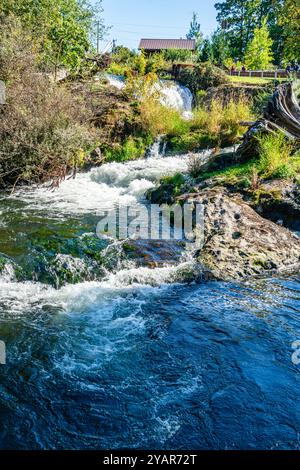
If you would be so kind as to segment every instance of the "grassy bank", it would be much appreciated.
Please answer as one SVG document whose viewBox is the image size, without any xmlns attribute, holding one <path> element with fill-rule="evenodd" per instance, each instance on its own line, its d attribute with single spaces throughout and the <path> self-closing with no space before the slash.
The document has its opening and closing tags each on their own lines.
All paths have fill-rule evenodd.
<svg viewBox="0 0 300 470">
<path fill-rule="evenodd" d="M 280 78 L 276 79 L 272 78 L 252 77 L 234 76 L 227 75 L 228 81 L 230 83 L 246 85 L 246 84 L 253 85 L 259 85 L 264 86 L 262 85 L 267 85 L 273 82 L 282 82 L 287 80 L 285 79 Z"/>
</svg>

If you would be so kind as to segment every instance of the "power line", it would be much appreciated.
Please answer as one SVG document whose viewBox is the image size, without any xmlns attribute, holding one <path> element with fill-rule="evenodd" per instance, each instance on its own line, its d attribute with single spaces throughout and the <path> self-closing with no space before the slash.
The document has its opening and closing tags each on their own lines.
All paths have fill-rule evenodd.
<svg viewBox="0 0 300 470">
<path fill-rule="evenodd" d="M 129 26 L 145 28 L 145 27 L 150 28 L 173 29 L 173 30 L 188 29 L 186 26 L 181 25 L 175 26 L 155 25 L 149 25 L 151 24 L 146 25 L 140 24 L 120 23 L 114 22 L 116 23 L 113 23 L 112 27 L 114 27 L 114 25 L 123 26 Z M 202 33 L 203 32 L 207 31 L 211 31 L 215 28 L 201 28 Z"/>
<path fill-rule="evenodd" d="M 139 24 L 121 23 L 114 23 L 115 25 L 124 26 L 134 26 L 147 27 L 156 28 L 173 29 L 178 29 L 182 27 L 183 26 L 175 26 L 157 25 L 152 25 L 148 24 L 148 25 L 143 24 Z"/>
</svg>

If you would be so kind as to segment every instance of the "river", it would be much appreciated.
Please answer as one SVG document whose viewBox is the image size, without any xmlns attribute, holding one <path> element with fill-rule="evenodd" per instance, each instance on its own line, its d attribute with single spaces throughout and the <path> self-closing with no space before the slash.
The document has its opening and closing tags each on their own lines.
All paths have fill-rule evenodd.
<svg viewBox="0 0 300 470">
<path fill-rule="evenodd" d="M 108 449 L 133 448 L 156 449 L 298 449 L 300 426 L 299 398 L 300 366 L 292 363 L 292 343 L 300 338 L 300 276 L 257 279 L 234 283 L 218 282 L 183 282 L 181 267 L 194 269 L 194 261 L 186 257 L 171 266 L 154 268 L 140 267 L 124 253 L 121 243 L 97 239 L 95 229 L 101 211 L 118 203 L 135 204 L 144 200 L 144 194 L 160 177 L 187 170 L 188 156 L 165 157 L 152 153 L 149 158 L 123 163 L 109 163 L 65 181 L 55 191 L 47 187 L 18 189 L 12 196 L 3 195 L 0 201 L 0 251 L 4 254 L 0 279 L 0 339 L 6 343 L 7 365 L 0 365 L 0 448 L 5 449 Z"/>
</svg>

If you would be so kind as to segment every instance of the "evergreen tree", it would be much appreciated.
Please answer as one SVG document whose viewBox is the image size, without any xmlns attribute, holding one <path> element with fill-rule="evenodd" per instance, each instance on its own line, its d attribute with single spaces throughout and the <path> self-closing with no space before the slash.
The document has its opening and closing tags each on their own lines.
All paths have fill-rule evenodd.
<svg viewBox="0 0 300 470">
<path fill-rule="evenodd" d="M 219 65 L 222 65 L 226 59 L 230 58 L 231 54 L 230 48 L 227 40 L 225 31 L 221 29 L 218 29 L 218 30 L 214 32 L 211 38 L 211 53 L 213 62 Z"/>
<path fill-rule="evenodd" d="M 221 28 L 225 30 L 228 43 L 229 43 L 232 57 L 236 59 L 242 59 L 244 55 L 246 48 L 254 29 L 258 22 L 259 8 L 258 8 L 262 0 L 226 0 L 221 3 L 216 3 L 217 15 L 217 20 L 219 21 Z"/>
<path fill-rule="evenodd" d="M 201 62 L 212 62 L 213 60 L 213 55 L 212 46 L 210 41 L 207 37 L 203 42 L 203 45 L 201 51 L 200 58 Z"/>
<path fill-rule="evenodd" d="M 264 18 L 266 18 L 271 38 L 273 41 L 273 52 L 276 63 L 280 63 L 283 49 L 283 40 L 282 27 L 279 21 L 282 11 L 284 0 L 225 0 L 224 2 L 215 4 L 218 13 L 217 18 L 221 27 L 225 32 L 227 40 L 230 46 L 231 54 L 231 58 L 242 60 L 249 42 L 253 39 L 254 29 L 261 26 Z M 297 3 L 300 0 L 293 0 Z"/>
<path fill-rule="evenodd" d="M 201 31 L 201 26 L 198 20 L 197 14 L 194 11 L 193 14 L 192 20 L 190 24 L 190 29 L 187 35 L 186 34 L 186 38 L 191 40 L 194 39 L 196 40 L 196 46 L 198 50 L 200 48 L 203 41 L 203 35 Z"/>
<path fill-rule="evenodd" d="M 245 64 L 247 68 L 253 70 L 257 69 L 261 70 L 266 69 L 269 67 L 273 60 L 272 47 L 273 42 L 270 36 L 268 27 L 266 19 L 264 19 L 261 27 L 255 28 L 254 33 L 253 39 L 248 44 L 245 56 Z"/>
</svg>

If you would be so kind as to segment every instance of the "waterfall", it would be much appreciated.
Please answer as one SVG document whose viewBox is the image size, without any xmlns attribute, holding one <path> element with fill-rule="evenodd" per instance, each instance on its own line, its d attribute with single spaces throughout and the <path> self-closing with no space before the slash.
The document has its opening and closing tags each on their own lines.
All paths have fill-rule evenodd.
<svg viewBox="0 0 300 470">
<path fill-rule="evenodd" d="M 192 117 L 192 112 L 193 96 L 190 90 L 186 87 L 176 82 L 165 80 L 159 80 L 154 87 L 154 91 L 158 91 L 160 95 L 160 99 L 159 100 L 162 105 L 176 110 L 182 113 L 184 118 L 189 119 Z M 119 89 L 123 89 L 125 86 L 125 82 L 124 77 L 111 74 L 106 74 L 105 76 L 109 82 L 110 85 Z"/>
<path fill-rule="evenodd" d="M 159 158 L 164 156 L 165 155 L 167 142 L 164 139 L 164 135 L 159 135 L 155 140 L 153 144 L 149 147 L 146 153 L 146 158 Z"/>
<path fill-rule="evenodd" d="M 105 74 L 105 77 L 108 81 L 110 85 L 120 90 L 124 88 L 125 86 L 125 81 L 124 77 L 112 74 Z"/>
<path fill-rule="evenodd" d="M 160 102 L 165 106 L 171 108 L 175 109 L 181 112 L 186 119 L 190 119 L 192 116 L 192 112 L 193 96 L 190 90 L 186 87 L 176 82 L 160 81 L 159 84 L 159 90 L 161 94 Z"/>
</svg>

